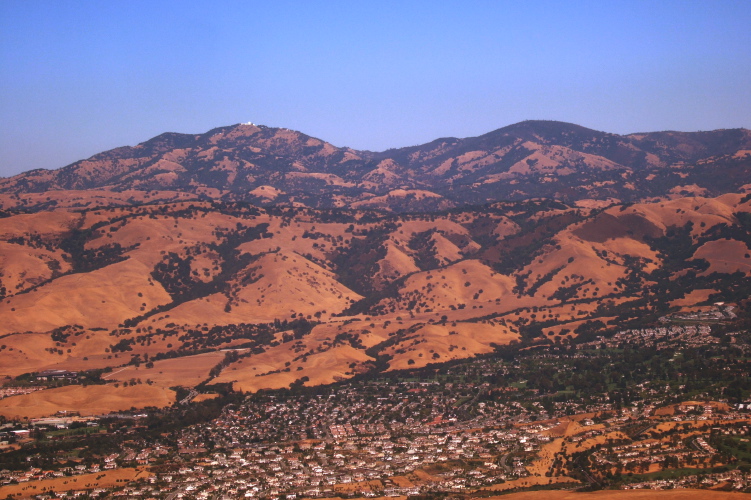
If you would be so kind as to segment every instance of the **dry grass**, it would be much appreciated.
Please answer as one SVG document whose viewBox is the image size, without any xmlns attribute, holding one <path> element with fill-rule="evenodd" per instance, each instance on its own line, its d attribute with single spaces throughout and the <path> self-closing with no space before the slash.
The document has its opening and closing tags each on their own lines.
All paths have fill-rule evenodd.
<svg viewBox="0 0 751 500">
<path fill-rule="evenodd" d="M 480 323 L 461 323 L 441 325 L 425 325 L 409 336 L 406 340 L 384 351 L 394 357 L 389 363 L 389 370 L 395 370 L 421 367 L 430 363 L 465 358 L 493 351 L 492 343 L 503 345 L 519 339 L 519 334 L 503 324 L 491 321 Z"/>
<path fill-rule="evenodd" d="M 731 420 L 721 419 L 712 419 L 711 418 L 704 420 L 688 420 L 669 422 L 664 422 L 660 423 L 654 427 L 654 431 L 659 432 L 664 432 L 679 428 L 684 429 L 688 432 L 695 431 L 705 426 L 710 427 L 714 425 L 741 422 L 751 422 L 751 418 L 747 419 L 735 419 Z"/>
<path fill-rule="evenodd" d="M 409 277 L 400 292 L 404 296 L 418 296 L 425 309 L 439 311 L 438 315 L 447 313 L 453 308 L 465 307 L 477 304 L 490 307 L 495 304 L 496 297 L 511 304 L 505 304 L 508 310 L 515 308 L 518 303 L 515 295 L 511 291 L 516 284 L 510 277 L 496 273 L 486 265 L 476 260 L 466 260 L 441 269 L 417 273 Z M 387 307 L 404 310 L 407 305 L 406 300 L 396 301 L 389 299 L 382 303 Z M 467 308 L 466 315 L 478 316 L 477 312 Z M 421 312 L 415 309 L 415 313 Z M 461 315 L 456 313 L 457 318 Z"/>
<path fill-rule="evenodd" d="M 250 265 L 247 271 L 248 284 L 232 283 L 230 292 L 234 299 L 230 301 L 224 293 L 217 293 L 182 304 L 171 310 L 167 319 L 148 319 L 142 324 L 158 326 L 170 323 L 192 325 L 204 323 L 210 317 L 213 324 L 229 324 L 271 322 L 275 319 L 288 318 L 293 314 L 313 315 L 324 311 L 327 316 L 341 311 L 347 307 L 351 300 L 358 300 L 362 297 L 339 283 L 331 272 L 297 254 L 281 252 L 265 255 Z M 230 311 L 225 310 L 230 302 Z"/>
<path fill-rule="evenodd" d="M 71 208 L 80 210 L 82 208 L 110 207 L 114 205 L 121 205 L 126 206 L 146 202 L 168 202 L 196 198 L 194 194 L 189 193 L 169 191 L 140 191 L 128 190 L 116 192 L 100 189 L 80 191 L 73 190 L 57 191 L 49 191 L 34 193 L 0 194 L 0 207 L 7 209 L 30 206 L 36 206 L 56 201 L 56 206 L 60 209 Z"/>
<path fill-rule="evenodd" d="M 320 224 L 303 217 L 298 218 L 289 225 L 284 224 L 281 218 L 273 217 L 258 218 L 257 223 L 265 222 L 269 224 L 268 231 L 272 237 L 254 240 L 240 245 L 239 250 L 246 253 L 257 254 L 273 252 L 280 248 L 286 252 L 300 255 L 311 254 L 316 260 L 327 261 L 327 250 L 331 244 L 322 239 L 314 240 L 302 237 L 305 232 L 315 232 L 324 234 L 332 238 L 348 239 L 354 237 L 345 231 L 350 224 L 338 223 L 332 223 Z M 317 247 L 312 247 L 313 243 L 318 243 Z M 366 228 L 370 225 L 361 225 L 362 228 Z"/>
<path fill-rule="evenodd" d="M 714 272 L 727 273 L 741 272 L 745 274 L 751 273 L 751 250 L 744 242 L 735 240 L 718 240 L 708 242 L 701 246 L 695 253 L 693 259 L 704 259 L 710 263 L 709 268 L 703 271 L 702 275 L 707 275 Z"/>
<path fill-rule="evenodd" d="M 104 376 L 109 381 L 128 381 L 132 379 L 139 379 L 145 382 L 150 379 L 157 387 L 166 388 L 178 386 L 193 387 L 206 380 L 211 369 L 224 359 L 226 353 L 219 351 L 196 355 L 155 361 L 153 368 L 146 368 L 143 364 L 139 367 L 129 366 L 115 370 L 111 373 Z"/>
<path fill-rule="evenodd" d="M 379 261 L 379 269 L 377 278 L 385 282 L 393 280 L 405 275 L 412 274 L 421 270 L 415 263 L 405 246 L 398 244 L 389 239 L 385 244 L 386 248 L 386 254 L 384 258 Z"/>
<path fill-rule="evenodd" d="M 380 480 L 370 480 L 366 481 L 338 484 L 334 485 L 334 492 L 336 493 L 351 494 L 359 492 L 368 492 L 383 491 L 383 485 Z"/>
<path fill-rule="evenodd" d="M 537 457 L 527 468 L 527 469 L 532 476 L 544 476 L 550 469 L 554 461 L 555 454 L 560 452 L 562 450 L 564 442 L 564 438 L 557 438 L 542 446 Z"/>
<path fill-rule="evenodd" d="M 5 239 L 33 234 L 48 236 L 54 236 L 62 234 L 68 231 L 80 221 L 82 217 L 81 213 L 72 212 L 65 210 L 55 210 L 28 214 L 20 214 L 5 218 L 0 219 L 0 238 Z"/>
<path fill-rule="evenodd" d="M 172 300 L 161 286 L 150 279 L 150 268 L 132 258 L 88 273 L 70 274 L 59 278 L 25 294 L 14 296 L 0 303 L 0 315 L 5 319 L 0 325 L 0 333 L 31 331 L 47 331 L 60 326 L 77 324 L 86 327 L 96 327 L 115 328 L 125 319 L 139 315 L 141 304 L 145 302 L 149 308 L 168 303 Z M 138 296 L 139 291 L 144 297 Z"/>
<path fill-rule="evenodd" d="M 692 306 L 698 303 L 707 301 L 711 294 L 717 293 L 718 291 L 714 289 L 697 289 L 689 292 L 682 298 L 674 300 L 670 302 L 670 307 L 687 307 Z"/>
<path fill-rule="evenodd" d="M 732 408 L 727 403 L 715 401 L 684 401 L 676 404 L 664 406 L 656 409 L 654 413 L 655 416 L 671 416 L 675 414 L 679 406 L 686 405 L 690 405 L 699 407 L 703 407 L 707 406 L 712 408 L 716 411 L 728 411 Z"/>
<path fill-rule="evenodd" d="M 200 394 L 193 399 L 193 402 L 197 402 L 196 403 L 213 399 L 219 397 L 219 394 L 213 393 L 208 393 L 204 394 Z"/>
<path fill-rule="evenodd" d="M 628 436 L 621 432 L 617 431 L 615 432 L 611 432 L 580 441 L 567 449 L 569 454 L 590 449 L 598 445 L 602 445 L 607 443 L 609 439 L 615 440 L 624 439 L 628 439 Z"/>
<path fill-rule="evenodd" d="M 0 352 L 0 371 L 5 375 L 13 377 L 36 370 L 41 366 L 53 364 L 62 358 L 58 355 L 53 355 L 45 349 L 52 349 L 55 345 L 49 334 L 29 333 L 12 335 L 3 338 L 2 343 L 7 347 Z"/>
<path fill-rule="evenodd" d="M 117 328 L 120 323 L 172 301 L 164 289 L 149 274 L 167 251 L 185 255 L 189 248 L 216 242 L 218 232 L 267 222 L 270 236 L 242 244 L 239 250 L 259 256 L 223 292 L 196 299 L 144 320 L 138 327 L 164 328 L 170 322 L 178 332 L 200 325 L 264 322 L 320 314 L 321 325 L 302 341 L 305 360 L 289 345 L 283 344 L 226 369 L 219 379 L 237 381 L 237 386 L 253 390 L 263 387 L 283 387 L 305 376 L 312 385 L 350 377 L 369 360 L 361 348 L 339 345 L 332 349 L 333 338 L 340 333 L 357 334 L 365 349 L 389 338 L 389 334 L 418 325 L 415 331 L 386 351 L 393 356 L 390 369 L 416 368 L 430 363 L 474 356 L 491 350 L 490 343 L 503 344 L 515 340 L 520 322 L 556 321 L 545 333 L 549 336 L 560 335 L 593 318 L 601 296 L 619 290 L 615 282 L 626 275 L 625 258 L 630 255 L 646 259 L 647 272 L 660 262 L 644 242 L 644 235 L 660 235 L 667 227 L 693 221 L 695 236 L 720 223 L 734 221 L 734 211 L 749 209 L 739 206 L 740 195 L 728 195 L 714 199 L 690 198 L 607 209 L 594 219 L 567 227 L 523 272 L 529 271 L 528 287 L 552 272 L 553 278 L 539 286 L 533 296 L 515 294 L 516 276 L 501 275 L 479 260 L 459 260 L 479 249 L 466 226 L 477 220 L 478 214 L 470 212 L 425 218 L 407 216 L 386 239 L 386 256 L 379 262 L 375 282 L 382 284 L 410 273 L 396 298 L 383 299 L 384 314 L 345 325 L 333 316 L 361 297 L 338 282 L 328 263 L 332 251 L 376 224 L 358 224 L 354 234 L 346 223 L 322 223 L 312 214 L 301 213 L 291 220 L 269 215 L 235 217 L 211 211 L 192 217 L 171 217 L 150 206 L 94 209 L 82 214 L 60 210 L 39 214 L 14 216 L 0 220 L 0 238 L 34 234 L 61 236 L 74 224 L 86 228 L 119 216 L 138 214 L 97 230 L 87 249 L 115 243 L 129 249 L 129 259 L 92 272 L 64 275 L 28 293 L 0 301 L 0 334 L 8 333 L 0 357 L 0 372 L 11 376 L 51 368 L 81 370 L 125 365 L 133 354 L 154 354 L 181 348 L 176 336 L 152 336 L 149 343 L 135 345 L 130 353 L 105 353 L 116 340 L 138 336 L 136 331 L 116 338 L 93 327 Z M 62 261 L 60 253 L 0 242 L 0 265 L 4 270 L 3 285 L 25 286 L 51 277 L 48 261 Z M 200 383 L 218 359 L 208 356 L 190 358 L 189 368 L 177 361 L 160 361 L 154 369 L 129 367 L 112 379 L 150 378 L 159 388 Z M 721 240 L 701 247 L 695 257 L 709 259 L 713 270 L 751 272 L 743 242 Z M 414 235 L 430 230 L 436 259 L 446 267 L 420 272 L 415 262 L 418 252 L 409 246 Z M 212 251 L 200 253 L 190 265 L 198 278 L 207 282 L 220 271 L 222 257 Z M 578 294 L 592 301 L 563 305 L 550 297 L 559 287 L 583 284 Z M 50 341 L 49 330 L 67 324 L 80 324 L 86 329 L 60 345 Z M 486 227 L 501 238 L 520 229 L 502 216 L 492 216 Z M 673 304 L 686 308 L 707 298 L 712 290 L 696 290 Z M 549 151 L 537 148 L 540 169 L 559 169 Z M 474 168 L 490 158 L 467 153 L 462 168 Z M 98 192 L 99 201 L 119 199 L 126 194 Z M 80 201 L 83 193 L 68 192 L 49 195 Z M 373 175 L 397 175 L 383 163 Z M 152 195 L 131 193 L 136 201 L 154 201 Z M 497 314 L 494 322 L 476 323 L 476 318 Z M 172 158 L 158 168 L 178 169 Z M 336 176 L 323 176 L 324 182 L 340 183 Z M 172 208 L 188 208 L 188 202 L 178 202 Z M 234 166 L 221 164 L 231 176 Z M 397 190 L 391 196 L 408 194 Z M 155 197 L 174 196 L 163 192 Z"/>
<path fill-rule="evenodd" d="M 739 493 L 721 492 L 705 490 L 698 490 L 681 489 L 677 490 L 610 490 L 582 493 L 556 490 L 515 493 L 501 497 L 489 497 L 488 500 L 536 500 L 542 498 L 549 500 L 650 500 L 654 499 L 663 500 L 740 500 L 747 497 Z"/>
<path fill-rule="evenodd" d="M 0 241 L 0 269 L 2 269 L 2 284 L 8 292 L 17 292 L 28 289 L 52 278 L 53 274 L 52 267 L 58 267 L 60 272 L 66 272 L 70 270 L 70 265 L 63 257 L 63 253 L 60 249 L 49 250 L 44 248 L 38 249 L 29 246 L 9 243 L 4 241 Z"/>
<path fill-rule="evenodd" d="M 18 498 L 30 498 L 47 490 L 59 492 L 65 492 L 71 490 L 89 490 L 97 488 L 104 488 L 121 486 L 130 481 L 147 478 L 154 475 L 143 468 L 120 468 L 97 473 L 84 474 L 76 476 L 38 480 L 26 482 L 15 485 L 0 486 L 0 497 L 5 498 L 12 495 Z"/>
<path fill-rule="evenodd" d="M 394 483 L 397 487 L 409 488 L 415 486 L 413 482 L 406 476 L 394 476 L 390 478 Z"/>
<path fill-rule="evenodd" d="M 565 476 L 548 477 L 530 476 L 532 477 L 521 478 L 490 486 L 482 490 L 491 491 L 505 491 L 517 488 L 525 488 L 542 485 L 567 485 L 576 486 L 581 483 L 575 479 Z M 532 498 L 540 498 L 540 492 L 536 492 L 538 496 Z M 551 491 L 546 490 L 543 494 L 547 495 Z M 503 496 L 504 499 L 509 497 Z M 496 497 L 488 497 L 492 498 Z"/>
<path fill-rule="evenodd" d="M 347 345 L 341 345 L 303 357 L 301 356 L 307 349 L 296 353 L 292 342 L 268 349 L 265 353 L 240 360 L 226 368 L 213 382 L 218 383 L 233 382 L 235 390 L 254 392 L 260 389 L 274 389 L 286 387 L 302 377 L 309 377 L 305 385 L 316 385 L 325 384 L 352 377 L 355 373 L 350 366 L 373 360 L 362 351 Z"/>
<path fill-rule="evenodd" d="M 627 214 L 637 214 L 647 219 L 664 232 L 669 226 L 684 227 L 689 221 L 694 223 L 692 234 L 697 235 L 707 231 L 715 225 L 729 222 L 734 219 L 733 211 L 740 201 L 741 195 L 731 194 L 721 196 L 717 198 L 708 198 L 688 197 L 656 203 L 642 203 L 633 205 L 618 213 Z M 617 207 L 606 211 L 610 214 L 621 210 Z"/>
<path fill-rule="evenodd" d="M 0 414 L 8 418 L 36 418 L 53 415 L 60 411 L 71 411 L 78 412 L 83 416 L 105 414 L 112 412 L 128 410 L 133 407 L 140 408 L 148 406 L 163 407 L 168 406 L 175 401 L 175 392 L 165 388 L 144 384 L 126 387 L 122 385 L 116 387 L 110 384 L 104 385 L 82 386 L 74 385 L 34 392 L 29 394 L 10 397 L 0 400 Z"/>
</svg>

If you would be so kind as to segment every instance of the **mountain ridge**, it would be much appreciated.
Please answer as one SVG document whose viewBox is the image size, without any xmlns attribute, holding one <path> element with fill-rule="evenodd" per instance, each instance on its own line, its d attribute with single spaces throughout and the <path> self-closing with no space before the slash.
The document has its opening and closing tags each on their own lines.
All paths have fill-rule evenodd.
<svg viewBox="0 0 751 500">
<path fill-rule="evenodd" d="M 137 145 L 115 148 L 55 170 L 38 169 L 0 180 L 0 207 L 36 209 L 38 201 L 12 202 L 7 195 L 29 195 L 46 191 L 91 190 L 122 192 L 171 191 L 203 199 L 324 208 L 372 208 L 397 212 L 435 210 L 499 201 L 546 197 L 571 202 L 589 199 L 612 199 L 623 203 L 690 193 L 711 196 L 740 191 L 751 176 L 751 131 L 744 129 L 723 129 L 705 132 L 658 132 L 617 135 L 563 122 L 530 119 L 469 138 L 440 138 L 425 144 L 374 152 L 341 147 L 294 130 L 246 124 L 218 127 L 201 134 L 163 133 Z"/>
</svg>

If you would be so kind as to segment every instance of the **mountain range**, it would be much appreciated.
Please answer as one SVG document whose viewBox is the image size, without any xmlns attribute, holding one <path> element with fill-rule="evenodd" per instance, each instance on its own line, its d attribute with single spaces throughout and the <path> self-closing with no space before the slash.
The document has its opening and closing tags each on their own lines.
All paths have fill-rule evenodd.
<svg viewBox="0 0 751 500">
<path fill-rule="evenodd" d="M 322 208 L 378 209 L 399 212 L 431 211 L 501 201 L 549 198 L 571 203 L 592 199 L 620 203 L 689 195 L 712 196 L 743 190 L 751 178 L 751 131 L 744 129 L 720 130 L 705 132 L 656 132 L 621 136 L 556 121 L 526 121 L 471 138 L 442 138 L 423 145 L 373 152 L 342 148 L 292 130 L 245 124 L 217 128 L 200 135 L 165 133 L 136 146 L 116 148 L 56 170 L 34 170 L 0 181 L 0 206 L 34 209 L 82 205 L 70 192 L 95 192 L 101 204 L 131 204 L 160 199 L 188 199 L 249 202 L 259 205 L 283 205 Z"/>
<path fill-rule="evenodd" d="M 751 281 L 751 132 L 745 129 L 690 133 L 664 132 L 618 136 L 560 122 L 523 122 L 474 138 L 437 140 L 425 145 L 374 153 L 338 147 L 294 131 L 245 124 L 219 128 L 200 135 L 166 133 L 137 146 L 114 149 L 54 171 L 36 170 L 0 181 L 0 374 L 13 379 L 52 369 L 75 371 L 92 381 L 0 400 L 0 416 L 44 416 L 64 407 L 84 414 L 172 404 L 179 387 L 209 393 L 219 385 L 241 391 L 330 383 L 367 374 L 410 369 L 486 354 L 516 343 L 523 348 L 581 342 L 625 328 L 657 325 L 674 315 L 710 311 L 718 301 L 734 305 L 736 321 L 746 321 Z M 100 398 L 103 382 L 109 387 L 106 402 Z M 146 381 L 141 391 L 132 390 L 136 380 Z"/>
</svg>

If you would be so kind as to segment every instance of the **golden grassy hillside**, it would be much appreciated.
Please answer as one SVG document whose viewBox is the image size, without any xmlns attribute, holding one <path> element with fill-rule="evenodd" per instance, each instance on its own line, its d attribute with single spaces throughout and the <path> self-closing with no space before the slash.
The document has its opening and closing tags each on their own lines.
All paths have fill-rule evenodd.
<svg viewBox="0 0 751 500">
<path fill-rule="evenodd" d="M 79 413 L 83 416 L 105 414 L 116 411 L 129 410 L 133 407 L 140 408 L 147 406 L 163 407 L 168 406 L 174 402 L 175 395 L 173 390 L 147 384 L 141 384 L 125 386 L 118 384 L 117 388 L 113 385 L 98 385 L 82 386 L 74 385 L 34 392 L 30 394 L 11 397 L 0 400 L 0 415 L 11 418 L 19 418 L 23 417 L 36 418 L 54 414 L 61 411 L 74 411 Z"/>
<path fill-rule="evenodd" d="M 141 399 L 120 395 L 131 406 L 168 404 L 170 386 L 194 387 L 202 382 L 232 383 L 237 391 L 328 383 L 371 370 L 401 370 L 478 355 L 512 342 L 566 342 L 599 328 L 618 328 L 659 314 L 722 302 L 742 301 L 751 275 L 750 197 L 730 194 L 714 198 L 693 197 L 608 207 L 568 205 L 550 200 L 492 204 L 482 209 L 402 215 L 351 210 L 316 210 L 305 208 L 260 208 L 245 204 L 186 201 L 16 214 L 0 219 L 0 374 L 13 377 L 52 368 L 82 371 L 107 369 L 107 387 L 133 379 L 151 380 Z M 23 399 L 10 398 L 2 404 L 15 414 L 53 412 L 55 401 L 42 398 L 46 391 Z M 65 390 L 65 405 L 87 411 L 91 407 L 92 387 Z M 483 160 L 469 153 L 466 168 Z M 552 148 L 539 153 L 558 155 Z"/>
</svg>

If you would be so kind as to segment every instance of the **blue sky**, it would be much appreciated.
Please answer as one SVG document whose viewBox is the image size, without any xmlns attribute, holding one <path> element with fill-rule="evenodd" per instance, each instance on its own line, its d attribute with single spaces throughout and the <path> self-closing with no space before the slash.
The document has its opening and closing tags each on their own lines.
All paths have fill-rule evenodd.
<svg viewBox="0 0 751 500">
<path fill-rule="evenodd" d="M 440 137 L 477 135 L 526 119 L 556 119 L 614 133 L 751 127 L 751 3 L 747 1 L 475 1 L 204 1 L 78 1 L 0 0 L 0 177 L 35 168 L 57 168 L 113 147 L 137 144 L 165 131 L 200 133 L 216 127 L 245 121 L 299 130 L 341 146 L 375 150 L 419 144 Z"/>
</svg>

